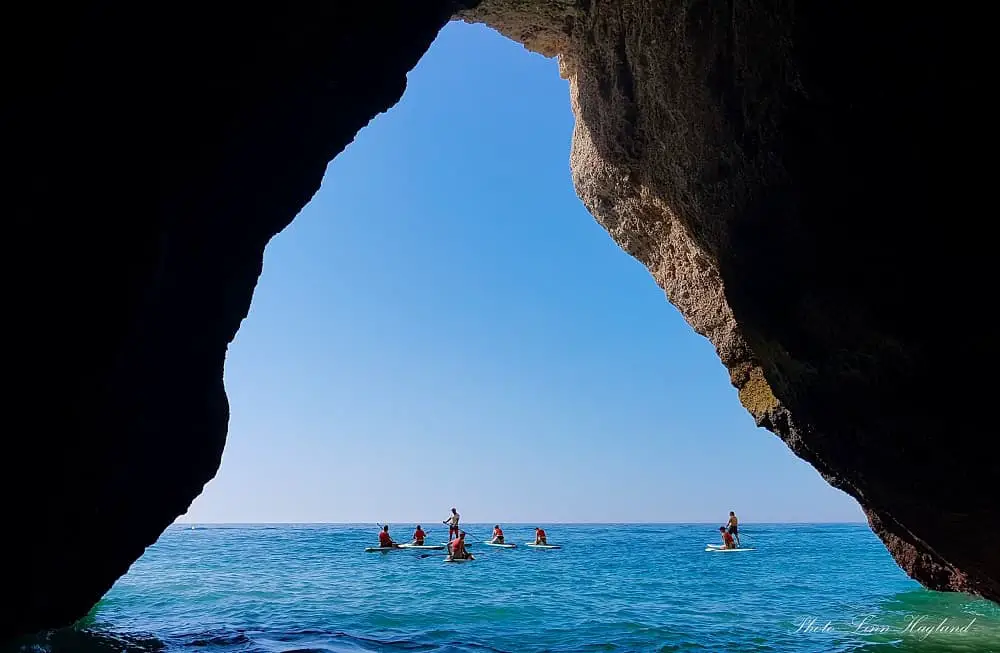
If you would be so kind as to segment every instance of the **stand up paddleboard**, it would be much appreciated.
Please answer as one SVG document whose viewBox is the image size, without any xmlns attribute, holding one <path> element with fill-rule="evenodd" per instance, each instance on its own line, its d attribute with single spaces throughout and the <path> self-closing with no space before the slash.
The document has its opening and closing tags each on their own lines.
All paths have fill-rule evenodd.
<svg viewBox="0 0 1000 653">
<path fill-rule="evenodd" d="M 445 545 L 426 545 L 406 544 L 402 544 L 399 548 L 411 549 L 426 550 L 441 550 L 445 549 Z"/>
<path fill-rule="evenodd" d="M 516 544 L 508 543 L 494 543 L 490 541 L 484 541 L 483 543 L 489 546 L 501 548 L 507 548 L 509 549 L 516 548 Z"/>
<path fill-rule="evenodd" d="M 386 552 L 390 551 L 395 550 L 400 547 L 369 547 L 365 549 L 365 552 Z"/>
<path fill-rule="evenodd" d="M 713 547 L 710 546 L 705 549 L 706 552 L 735 552 L 754 551 L 756 548 L 739 548 L 729 549 Z"/>
<path fill-rule="evenodd" d="M 561 549 L 560 545 L 536 544 L 532 542 L 528 542 L 530 543 L 525 543 L 525 546 L 532 548 L 541 549 Z"/>
<path fill-rule="evenodd" d="M 449 555 L 443 559 L 445 563 L 464 563 L 469 562 L 475 560 L 472 558 L 452 559 Z"/>
</svg>

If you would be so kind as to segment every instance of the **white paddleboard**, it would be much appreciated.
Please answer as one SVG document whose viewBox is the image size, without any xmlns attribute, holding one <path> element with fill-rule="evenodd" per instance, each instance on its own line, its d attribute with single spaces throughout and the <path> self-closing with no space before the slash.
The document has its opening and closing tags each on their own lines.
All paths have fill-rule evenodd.
<svg viewBox="0 0 1000 653">
<path fill-rule="evenodd" d="M 708 543 L 710 544 L 706 544 L 706 547 L 711 548 L 724 548 L 724 545 L 718 544 Z"/>
<path fill-rule="evenodd" d="M 399 547 L 369 547 L 365 549 L 365 552 L 384 552 L 394 550 Z"/>
<path fill-rule="evenodd" d="M 524 545 L 532 548 L 543 549 L 561 549 L 561 545 L 536 544 L 532 542 L 529 542 Z"/>
<path fill-rule="evenodd" d="M 441 550 L 445 549 L 445 545 L 427 545 L 405 544 L 401 544 L 400 548 L 412 549 L 427 550 Z"/>
<path fill-rule="evenodd" d="M 475 559 L 469 558 L 457 559 L 453 559 L 449 556 L 444 558 L 444 563 L 464 563 L 469 562 Z"/>
<path fill-rule="evenodd" d="M 708 547 L 704 550 L 707 552 L 735 552 L 754 551 L 756 548 L 736 548 L 732 549 L 718 548 Z"/>
<path fill-rule="evenodd" d="M 507 543 L 494 543 L 489 541 L 482 542 L 489 546 L 497 547 L 502 548 L 515 548 L 517 544 Z"/>
</svg>

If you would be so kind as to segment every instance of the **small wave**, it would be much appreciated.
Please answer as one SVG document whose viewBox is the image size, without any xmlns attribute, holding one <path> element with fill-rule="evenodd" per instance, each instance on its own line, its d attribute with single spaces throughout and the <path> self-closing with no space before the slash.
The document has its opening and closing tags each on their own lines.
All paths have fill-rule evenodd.
<svg viewBox="0 0 1000 653">
<path fill-rule="evenodd" d="M 402 552 L 377 557 L 362 553 L 373 537 L 370 527 L 314 526 L 168 531 L 132 568 L 74 634 L 64 634 L 17 653 L 162 653 L 363 653 L 367 651 L 505 653 L 604 651 L 744 651 L 784 653 L 842 652 L 908 646 L 926 647 L 897 633 L 911 614 L 978 620 L 969 633 L 936 642 L 960 651 L 967 644 L 988 652 L 1000 628 L 1000 613 L 988 603 L 922 590 L 899 570 L 874 536 L 863 527 L 761 525 L 743 535 L 756 540 L 758 553 L 742 556 L 708 556 L 703 549 L 713 526 L 629 526 L 630 545 L 642 555 L 623 554 L 620 527 L 553 525 L 565 547 L 557 554 L 477 550 L 478 563 L 458 568 Z M 851 621 L 869 613 L 894 627 L 892 636 L 854 633 Z M 807 618 L 833 623 L 835 633 L 802 634 L 797 625 Z M 508 533 L 518 541 L 531 537 L 531 526 L 508 525 Z M 817 539 L 840 556 L 817 555 Z"/>
<path fill-rule="evenodd" d="M 35 635 L 23 638 L 0 648 L 0 653 L 161 653 L 167 651 L 168 647 L 163 641 L 151 635 L 145 634 L 126 634 L 70 628 L 44 631 Z"/>
</svg>

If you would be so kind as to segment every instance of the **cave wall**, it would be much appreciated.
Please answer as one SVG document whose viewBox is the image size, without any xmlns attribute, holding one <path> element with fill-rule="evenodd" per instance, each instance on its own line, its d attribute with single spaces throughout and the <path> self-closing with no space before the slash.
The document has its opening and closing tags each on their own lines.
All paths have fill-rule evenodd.
<svg viewBox="0 0 1000 653">
<path fill-rule="evenodd" d="M 1000 530 L 996 518 L 1000 463 L 982 450 L 993 439 L 987 387 L 972 362 L 995 351 L 988 300 L 990 247 L 950 222 L 983 210 L 979 170 L 966 166 L 977 111 L 962 100 L 973 95 L 977 47 L 954 18 L 935 10 L 893 3 L 681 0 L 547 1 L 486 0 L 460 17 L 485 24 L 547 56 L 559 56 L 577 120 L 570 157 L 574 182 L 584 204 L 622 248 L 642 262 L 694 329 L 712 340 L 745 408 L 832 483 L 859 500 L 873 529 L 907 574 L 933 589 L 969 591 L 1000 601 Z"/>
<path fill-rule="evenodd" d="M 713 340 L 748 410 L 833 483 L 860 499 L 874 528 L 906 571 L 932 588 L 969 590 L 1000 599 L 995 502 L 998 465 L 982 448 L 992 437 L 987 390 L 974 376 L 993 361 L 989 243 L 975 226 L 989 219 L 980 208 L 990 185 L 964 150 L 982 136 L 970 80 L 978 58 L 955 17 L 896 4 L 777 2 L 495 0 L 462 17 L 485 22 L 542 53 L 560 56 L 577 120 L 571 159 L 574 181 L 586 205 L 622 247 L 643 262 L 696 330 Z M 9 608 L 0 615 L 0 638 L 68 623 L 85 613 L 217 472 L 229 417 L 221 374 L 227 346 L 247 312 L 266 244 L 312 196 L 331 160 L 373 116 L 398 102 L 410 70 L 458 6 L 453 2 L 389 0 L 370 6 L 325 2 L 283 6 L 87 3 L 61 8 L 25 4 L 9 8 L 0 28 L 0 59 L 6 87 L 0 105 L 6 249 L 2 279 L 7 311 L 7 446 L 2 459 L 8 553 L 3 569 Z"/>
<path fill-rule="evenodd" d="M 451 1 L 381 2 L 377 20 L 361 3 L 311 2 L 276 4 L 81 3 L 56 10 L 39 3 L 7 9 L 0 37 L 0 58 L 5 86 L 0 104 L 6 249 L 2 284 L 7 307 L 7 369 L 14 384 L 6 395 L 7 449 L 0 461 L 8 552 L 2 568 L 8 607 L 0 613 L 0 638 L 74 621 L 87 612 L 172 521 L 184 512 L 217 470 L 227 432 L 228 408 L 222 378 L 226 348 L 247 313 L 267 241 L 288 224 L 319 187 L 327 164 L 371 118 L 398 102 L 407 75 L 457 8 Z"/>
</svg>

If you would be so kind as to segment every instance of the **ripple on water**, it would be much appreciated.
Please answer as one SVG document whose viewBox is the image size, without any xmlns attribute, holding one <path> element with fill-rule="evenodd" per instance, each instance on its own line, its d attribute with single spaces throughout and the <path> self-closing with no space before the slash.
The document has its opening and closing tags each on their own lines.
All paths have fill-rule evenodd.
<svg viewBox="0 0 1000 653">
<path fill-rule="evenodd" d="M 860 525 L 745 525 L 743 539 L 758 551 L 723 555 L 704 553 L 704 545 L 719 537 L 711 525 L 659 525 L 623 527 L 592 525 L 548 525 L 546 530 L 565 547 L 558 551 L 492 549 L 477 543 L 487 537 L 491 525 L 467 525 L 477 561 L 466 565 L 443 565 L 443 555 L 403 551 L 380 554 L 363 553 L 376 534 L 372 526 L 315 526 L 170 528 L 78 627 L 44 634 L 11 650 L 157 653 L 196 650 L 208 653 L 319 651 L 337 653 L 344 651 L 630 651 L 849 652 L 904 651 L 953 653 L 1000 651 L 1000 613 L 995 605 L 961 596 L 927 592 L 905 577 L 868 529 Z M 978 621 L 965 635 L 916 637 L 898 631 L 917 615 Z M 867 615 L 896 629 L 888 632 L 857 632 L 853 625 Z M 533 524 L 504 527 L 513 542 L 530 540 Z M 808 618 L 834 624 L 830 632 L 797 632 Z"/>
</svg>

